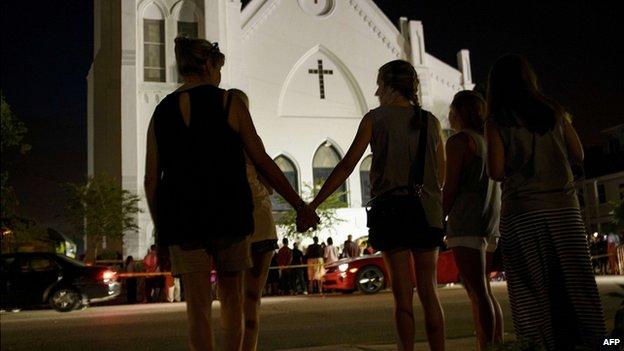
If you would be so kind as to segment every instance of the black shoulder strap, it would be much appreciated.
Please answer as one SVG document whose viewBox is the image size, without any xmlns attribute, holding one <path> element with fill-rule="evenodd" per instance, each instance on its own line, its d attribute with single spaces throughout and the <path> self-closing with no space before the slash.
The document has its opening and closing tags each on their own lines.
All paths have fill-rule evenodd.
<svg viewBox="0 0 624 351">
<path fill-rule="evenodd" d="M 412 162 L 409 175 L 409 186 L 411 187 L 415 186 L 422 185 L 424 180 L 424 172 L 426 153 L 428 134 L 428 117 L 426 114 L 423 119 L 423 109 L 416 107 L 419 118 L 422 124 L 419 133 L 417 154 L 415 160 Z"/>
</svg>

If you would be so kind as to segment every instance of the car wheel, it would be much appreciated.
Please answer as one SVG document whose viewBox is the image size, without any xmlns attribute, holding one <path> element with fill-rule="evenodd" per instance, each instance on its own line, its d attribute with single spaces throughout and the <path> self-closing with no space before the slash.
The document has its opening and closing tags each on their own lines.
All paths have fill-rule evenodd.
<svg viewBox="0 0 624 351">
<path fill-rule="evenodd" d="M 358 290 L 364 293 L 369 294 L 377 293 L 379 291 L 385 286 L 385 278 L 384 274 L 378 267 L 374 266 L 367 266 L 362 268 L 357 276 L 356 285 Z"/>
<path fill-rule="evenodd" d="M 75 309 L 80 305 L 81 299 L 80 294 L 74 290 L 70 288 L 62 288 L 57 290 L 50 296 L 49 301 L 50 306 L 56 310 L 60 312 L 67 312 L 71 311 Z"/>
</svg>

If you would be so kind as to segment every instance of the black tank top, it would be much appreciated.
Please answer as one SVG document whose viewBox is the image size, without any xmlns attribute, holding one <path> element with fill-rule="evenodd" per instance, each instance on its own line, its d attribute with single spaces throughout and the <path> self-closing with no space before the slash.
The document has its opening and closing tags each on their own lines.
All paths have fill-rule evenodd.
<svg viewBox="0 0 624 351">
<path fill-rule="evenodd" d="M 179 104 L 180 92 L 171 93 L 156 107 L 153 117 L 160 167 L 162 172 L 157 191 L 157 234 L 156 241 L 160 246 L 179 245 L 190 247 L 203 247 L 209 249 L 217 243 L 237 242 L 253 232 L 253 206 L 251 192 L 246 176 L 246 168 L 243 144 L 239 134 L 230 127 L 227 120 L 229 101 L 225 110 L 223 106 L 224 90 L 210 85 L 203 85 L 186 90 L 190 98 L 191 113 L 189 126 L 185 125 Z"/>
</svg>

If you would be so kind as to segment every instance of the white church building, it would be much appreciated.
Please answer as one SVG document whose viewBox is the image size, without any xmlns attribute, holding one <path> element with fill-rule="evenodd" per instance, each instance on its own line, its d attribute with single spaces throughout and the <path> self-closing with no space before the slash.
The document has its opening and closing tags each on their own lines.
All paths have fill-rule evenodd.
<svg viewBox="0 0 624 351">
<path fill-rule="evenodd" d="M 425 51 L 425 37 L 422 23 L 404 18 L 394 25 L 372 0 L 251 0 L 243 8 L 240 0 L 96 0 L 94 11 L 94 60 L 88 76 L 88 174 L 106 173 L 120 180 L 123 188 L 144 197 L 143 183 L 146 134 L 148 124 L 155 106 L 168 94 L 179 86 L 174 53 L 174 38 L 180 33 L 217 42 L 227 59 L 222 71 L 222 88 L 236 87 L 246 92 L 250 99 L 250 113 L 268 151 L 298 191 L 325 178 L 347 150 L 365 113 L 379 105 L 375 96 L 377 68 L 389 61 L 402 58 L 414 64 L 420 79 L 420 97 L 423 107 L 431 111 L 447 127 L 448 106 L 456 91 L 473 88 L 469 52 L 463 49 L 457 53 L 457 68 L 441 61 Z M 370 155 L 364 157 L 345 185 L 347 206 L 337 212 L 346 221 L 320 235 L 322 241 L 330 234 L 339 245 L 349 233 L 356 238 L 367 234 L 363 205 L 368 199 Z M 141 205 L 145 211 L 138 215 L 139 232 L 126 234 L 123 241 L 123 254 L 142 257 L 153 240 L 151 220 L 144 199 Z M 276 202 L 277 211 L 283 205 Z"/>
</svg>

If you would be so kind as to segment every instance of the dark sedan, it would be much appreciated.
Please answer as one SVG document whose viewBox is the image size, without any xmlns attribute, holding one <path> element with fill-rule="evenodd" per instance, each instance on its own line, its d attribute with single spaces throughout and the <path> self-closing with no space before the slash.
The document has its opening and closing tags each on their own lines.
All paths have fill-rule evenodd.
<svg viewBox="0 0 624 351">
<path fill-rule="evenodd" d="M 88 266 L 81 262 L 62 255 L 51 253 L 15 253 L 1 255 L 0 264 L 1 285 L 0 290 L 2 309 L 18 309 L 48 305 L 58 311 L 65 312 L 86 306 L 93 303 L 114 299 L 120 294 L 120 286 L 115 272 L 106 267 L 98 266 Z"/>
</svg>

